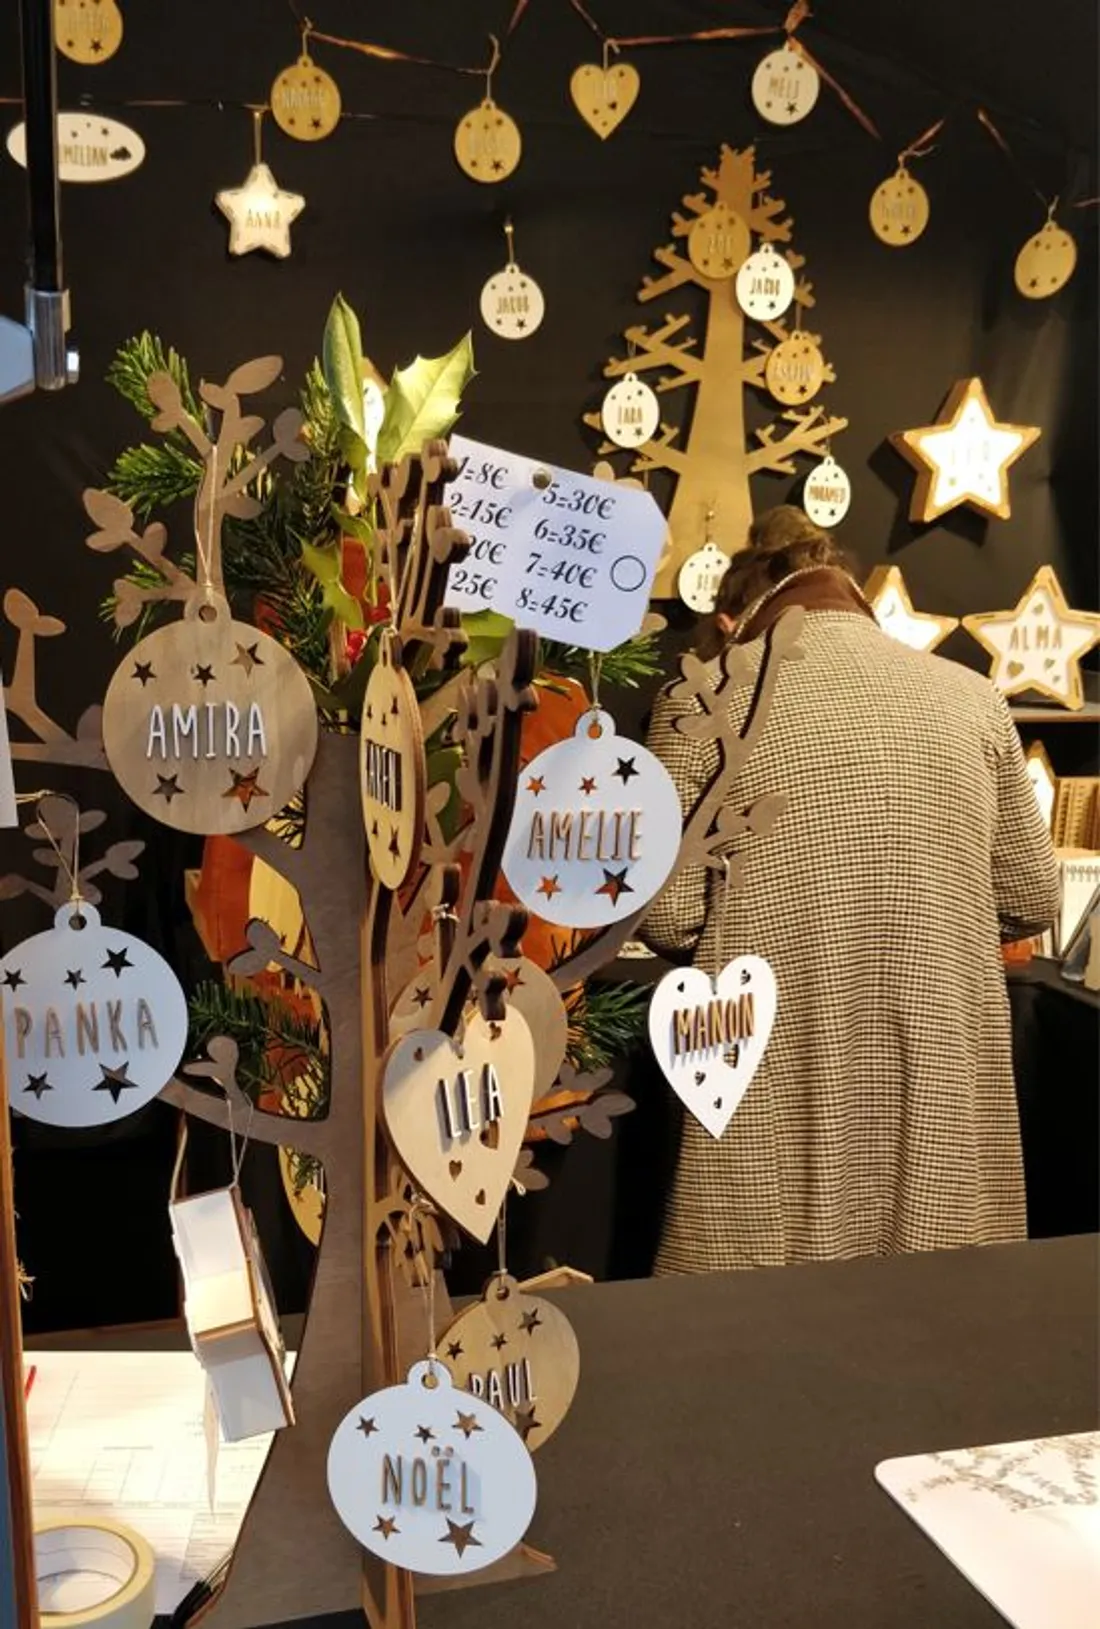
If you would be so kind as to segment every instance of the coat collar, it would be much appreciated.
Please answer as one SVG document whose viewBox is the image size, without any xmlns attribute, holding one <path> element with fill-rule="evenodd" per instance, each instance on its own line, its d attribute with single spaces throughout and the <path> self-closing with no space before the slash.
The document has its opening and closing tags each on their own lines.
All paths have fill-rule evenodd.
<svg viewBox="0 0 1100 1629">
<path fill-rule="evenodd" d="M 846 572 L 832 566 L 813 566 L 792 572 L 754 602 L 743 614 L 732 637 L 736 643 L 745 643 L 760 637 L 791 607 L 800 606 L 809 611 L 838 611 L 875 618 L 873 609 L 860 588 Z"/>
</svg>

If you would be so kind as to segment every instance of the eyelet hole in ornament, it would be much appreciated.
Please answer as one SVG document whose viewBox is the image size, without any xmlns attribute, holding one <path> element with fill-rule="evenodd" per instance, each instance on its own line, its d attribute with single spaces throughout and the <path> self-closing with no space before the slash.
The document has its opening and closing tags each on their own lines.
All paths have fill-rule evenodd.
<svg viewBox="0 0 1100 1629">
<path fill-rule="evenodd" d="M 424 1389 L 433 1390 L 438 1389 L 440 1383 L 438 1378 L 433 1369 L 429 1368 L 422 1377 L 421 1382 Z"/>
<path fill-rule="evenodd" d="M 69 920 L 69 927 L 75 931 L 83 931 L 87 925 L 87 920 L 83 915 L 75 914 Z"/>
<path fill-rule="evenodd" d="M 206 603 L 199 608 L 198 615 L 199 620 L 209 624 L 217 619 L 217 610 L 212 604 Z"/>
<path fill-rule="evenodd" d="M 502 1302 L 507 1301 L 510 1297 L 511 1292 L 507 1284 L 500 1282 L 497 1286 L 494 1293 L 497 1300 Z"/>
<path fill-rule="evenodd" d="M 590 739 L 596 740 L 601 738 L 604 732 L 599 720 L 594 718 L 589 724 L 587 728 L 587 734 Z"/>
</svg>

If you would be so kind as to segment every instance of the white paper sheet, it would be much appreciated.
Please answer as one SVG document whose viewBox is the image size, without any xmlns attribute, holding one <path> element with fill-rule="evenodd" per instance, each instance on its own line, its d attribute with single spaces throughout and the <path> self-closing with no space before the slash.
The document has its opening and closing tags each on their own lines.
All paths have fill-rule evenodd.
<svg viewBox="0 0 1100 1629">
<path fill-rule="evenodd" d="M 36 1512 L 111 1516 L 146 1537 L 157 1559 L 157 1612 L 170 1613 L 198 1580 L 205 1577 L 233 1546 L 272 1439 L 270 1434 L 219 1448 L 213 1509 L 208 1498 L 208 1450 L 204 1425 L 205 1375 L 192 1353 L 33 1353 L 36 1374 L 27 1403 L 33 1498 Z"/>
<path fill-rule="evenodd" d="M 972 1584 L 1017 1629 L 1095 1629 L 1100 1619 L 1100 1432 L 920 1455 L 886 1461 L 876 1468 L 875 1477 Z"/>
</svg>

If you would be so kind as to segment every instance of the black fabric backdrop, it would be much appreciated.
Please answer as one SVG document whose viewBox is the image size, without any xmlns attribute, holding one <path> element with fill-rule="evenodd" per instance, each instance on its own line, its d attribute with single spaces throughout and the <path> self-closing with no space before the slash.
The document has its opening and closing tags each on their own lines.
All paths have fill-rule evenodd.
<svg viewBox="0 0 1100 1629">
<path fill-rule="evenodd" d="M 430 68 L 381 64 L 318 44 L 314 54 L 338 79 L 350 117 L 326 143 L 299 146 L 266 122 L 264 152 L 281 185 L 306 195 L 288 262 L 229 258 L 214 191 L 241 182 L 251 162 L 251 118 L 237 103 L 260 101 L 299 43 L 284 0 L 195 0 L 189 7 L 127 7 L 125 43 L 116 58 L 93 70 L 60 61 L 60 106 L 91 105 L 134 125 L 149 148 L 143 168 L 117 184 L 63 188 L 65 259 L 84 377 L 75 390 L 18 401 L 2 412 L 5 583 L 17 584 L 72 630 L 44 654 L 39 699 L 66 726 L 103 691 L 118 652 L 96 611 L 115 564 L 85 550 L 80 492 L 143 427 L 102 381 L 115 347 L 143 327 L 160 334 L 211 379 L 249 356 L 277 350 L 286 359 L 285 400 L 318 350 L 326 309 L 340 289 L 362 315 L 365 345 L 380 368 L 445 349 L 472 326 L 479 372 L 467 396 L 462 427 L 476 436 L 584 469 L 594 452 L 579 415 L 601 397 L 601 368 L 628 322 L 649 319 L 633 298 L 678 205 L 722 142 L 756 144 L 790 210 L 818 297 L 814 319 L 838 374 L 826 400 L 851 421 L 833 449 L 852 475 L 856 495 L 844 537 L 866 566 L 897 559 L 919 606 L 952 613 L 1011 605 L 1038 564 L 1053 562 L 1072 603 L 1097 603 L 1096 213 L 1063 210 L 1082 247 L 1078 274 L 1059 298 L 1032 306 L 1013 290 L 1015 251 L 1045 216 L 1028 183 L 1069 200 L 1095 194 L 1096 9 L 1082 0 L 925 1 L 918 9 L 863 0 L 823 0 L 804 38 L 882 129 L 882 143 L 864 133 L 826 87 L 810 119 L 786 132 L 761 125 L 747 98 L 752 67 L 770 41 L 635 51 L 643 88 L 632 115 L 605 144 L 583 125 L 568 99 L 568 74 L 599 49 L 566 0 L 533 0 L 496 77 L 495 94 L 523 129 L 524 161 L 505 185 L 482 188 L 458 171 L 450 146 L 457 117 L 481 96 L 481 82 Z M 144 1317 L 173 1309 L 175 1291 L 163 1217 L 163 1183 L 173 1118 L 158 1107 L 94 1141 L 20 1129 L 16 1176 L 25 1255 L 38 1280 L 32 1326 Z M 1044 435 L 1012 473 L 1012 520 L 987 524 L 962 511 L 933 528 L 913 528 L 904 517 L 913 475 L 883 441 L 890 431 L 932 421 L 952 382 L 979 373 L 1001 419 L 1041 425 Z M 316 2 L 316 26 L 461 64 L 486 60 L 488 31 L 504 29 L 512 0 Z M 196 971 L 178 872 L 195 848 L 143 821 L 99 775 L 64 782 L 111 812 L 111 834 L 151 837 L 141 885 L 107 895 L 110 906 Z M 932 223 L 919 243 L 900 253 L 878 243 L 867 226 L 867 201 L 903 146 L 945 112 L 950 117 L 936 151 L 917 168 L 932 197 Z M 518 257 L 544 287 L 548 317 L 532 339 L 513 345 L 487 334 L 476 313 L 481 284 L 503 261 L 505 215 L 516 223 Z M 609 33 L 660 33 L 782 18 L 786 3 L 592 0 Z M 0 160 L 0 309 L 19 313 L 24 269 L 24 175 L 5 155 Z M 15 6 L 0 14 L 0 96 L 19 95 Z M 5 906 L 4 943 L 47 925 L 41 910 Z M 987 107 L 1017 155 L 1012 164 L 975 120 L 975 104 Z M 790 478 L 758 480 L 758 510 L 798 490 Z M 4 839 L 0 869 L 24 868 L 18 840 Z M 127 101 L 183 97 L 201 106 L 126 108 Z M 1081 747 L 1051 731 L 1055 767 Z M 980 664 L 981 652 L 957 635 L 947 653 Z M 0 653 L 9 672 L 15 641 L 5 628 Z M 628 725 L 645 706 L 642 698 L 619 711 Z"/>
</svg>

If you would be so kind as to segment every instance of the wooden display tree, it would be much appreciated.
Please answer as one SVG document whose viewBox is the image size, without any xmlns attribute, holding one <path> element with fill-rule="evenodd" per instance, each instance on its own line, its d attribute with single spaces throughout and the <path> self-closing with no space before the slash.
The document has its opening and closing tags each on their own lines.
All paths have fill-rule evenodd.
<svg viewBox="0 0 1100 1629">
<path fill-rule="evenodd" d="M 784 255 L 796 277 L 795 302 L 786 318 L 753 324 L 739 304 L 735 288 L 737 271 L 755 247 L 790 243 L 793 223 L 782 200 L 770 197 L 771 172 L 756 171 L 754 148 L 738 151 L 723 145 L 717 167 L 701 169 L 702 191 L 684 196 L 685 214 L 672 214 L 672 242 L 653 251 L 663 274 L 645 277 L 636 298 L 644 304 L 686 288 L 702 289 L 707 297 L 704 346 L 698 351 L 691 312 L 669 312 L 657 328 L 634 323 L 624 333 L 629 355 L 609 359 L 603 373 L 609 379 L 664 370 L 654 384 L 658 394 L 693 386 L 696 392 L 688 431 L 662 418 L 656 434 L 633 450 L 632 473 L 647 478 L 651 472 L 666 472 L 675 486 L 669 516 L 671 543 L 659 569 L 653 593 L 659 598 L 675 597 L 677 575 L 686 558 L 702 546 L 711 524 L 715 541 L 728 552 L 742 546 L 753 514 L 749 477 L 762 472 L 794 475 L 796 455 L 824 455 L 831 437 L 847 427 L 847 420 L 828 413 L 813 401 L 781 411 L 777 420 L 748 434 L 745 395 L 748 387 L 767 395 L 766 366 L 773 349 L 791 338 L 798 313 L 815 305 L 813 284 L 800 274 L 806 258 L 789 248 Z M 616 453 L 616 444 L 605 439 L 599 447 L 601 457 Z M 584 415 L 586 425 L 601 429 L 599 411 Z M 746 346 L 746 326 L 756 326 L 762 334 Z M 822 382 L 833 382 L 835 371 L 826 362 Z M 817 345 L 821 336 L 806 332 L 805 337 Z"/>
<path fill-rule="evenodd" d="M 442 605 L 446 573 L 470 546 L 442 502 L 455 469 L 441 440 L 370 478 L 378 567 L 391 589 L 392 632 L 400 638 L 405 669 L 417 680 L 423 737 L 445 724 L 463 759 L 456 784 L 465 810 L 457 833 L 443 834 L 440 798 L 428 796 L 417 867 L 396 892 L 368 864 L 361 807 L 358 733 L 328 716 L 305 790 L 304 832 L 296 843 L 266 825 L 242 833 L 238 840 L 286 879 L 299 895 L 313 958 L 290 955 L 266 923 L 250 922 L 247 948 L 229 964 L 233 973 L 253 977 L 279 967 L 320 994 L 326 1016 L 330 1075 L 326 1114 L 315 1121 L 251 1109 L 237 1078 L 237 1044 L 221 1035 L 160 1094 L 167 1103 L 228 1131 L 249 1113 L 251 1139 L 314 1156 L 324 1167 L 326 1202 L 310 1300 L 293 1379 L 296 1424 L 278 1431 L 244 1523 L 225 1583 L 200 1615 L 210 1629 L 242 1629 L 362 1606 L 373 1629 L 412 1629 L 415 1589 L 452 1587 L 451 1582 L 418 1579 L 363 1552 L 336 1517 L 326 1485 L 326 1456 L 338 1421 L 365 1394 L 403 1379 L 410 1360 L 425 1353 L 427 1284 L 439 1282 L 438 1261 L 449 1225 L 426 1204 L 384 1135 L 379 1100 L 394 1000 L 417 965 L 426 930 L 435 944 L 430 1004 L 417 1022 L 455 1036 L 475 1002 L 491 1022 L 504 1017 L 510 984 L 501 962 L 518 952 L 527 913 L 492 897 L 515 800 L 522 716 L 535 706 L 536 636 L 513 629 L 498 660 L 475 671 L 458 666 L 467 639 L 459 616 Z M 731 784 L 765 728 L 781 659 L 797 656 L 798 612 L 779 621 L 756 673 L 737 647 L 725 652 L 716 680 L 693 656 L 683 658 L 678 694 L 697 703 L 691 735 L 718 746 L 716 774 L 687 817 L 673 880 L 687 864 L 721 870 L 732 836 L 767 833 L 783 806 L 776 793 L 739 812 L 726 806 Z M 43 714 L 35 699 L 34 644 L 65 629 L 14 590 L 3 604 L 21 639 L 7 706 L 36 739 L 13 745 L 17 761 L 106 768 L 98 707 L 86 711 L 73 738 Z M 182 427 L 204 462 L 200 507 L 219 550 L 222 517 L 241 510 L 250 455 L 257 474 L 271 459 L 214 442 L 196 419 Z M 584 937 L 552 977 L 559 991 L 575 987 L 614 955 L 637 927 L 641 911 Z M 112 546 L 129 545 L 161 575 L 166 596 L 177 590 L 181 571 L 164 556 L 164 528 L 139 534 L 116 511 Z M 246 425 L 251 442 L 264 421 L 242 415 L 232 381 L 275 375 L 277 368 L 253 363 L 202 393 L 218 401 L 222 425 Z M 522 1545 L 463 1584 L 538 1573 L 554 1562 Z M 132 876 L 137 844 L 117 844 L 89 867 Z M 724 697 L 749 682 L 754 691 L 740 731 L 731 724 Z M 152 375 L 149 396 L 171 398 L 176 428 L 183 410 L 167 375 Z M 64 853 L 73 854 L 76 822 L 52 810 Z M 89 494 L 87 509 L 102 525 L 90 543 L 103 550 L 104 494 Z M 286 414 L 277 419 L 277 451 L 293 458 Z M 448 1317 L 445 1289 L 436 1294 L 437 1328 Z"/>
</svg>

